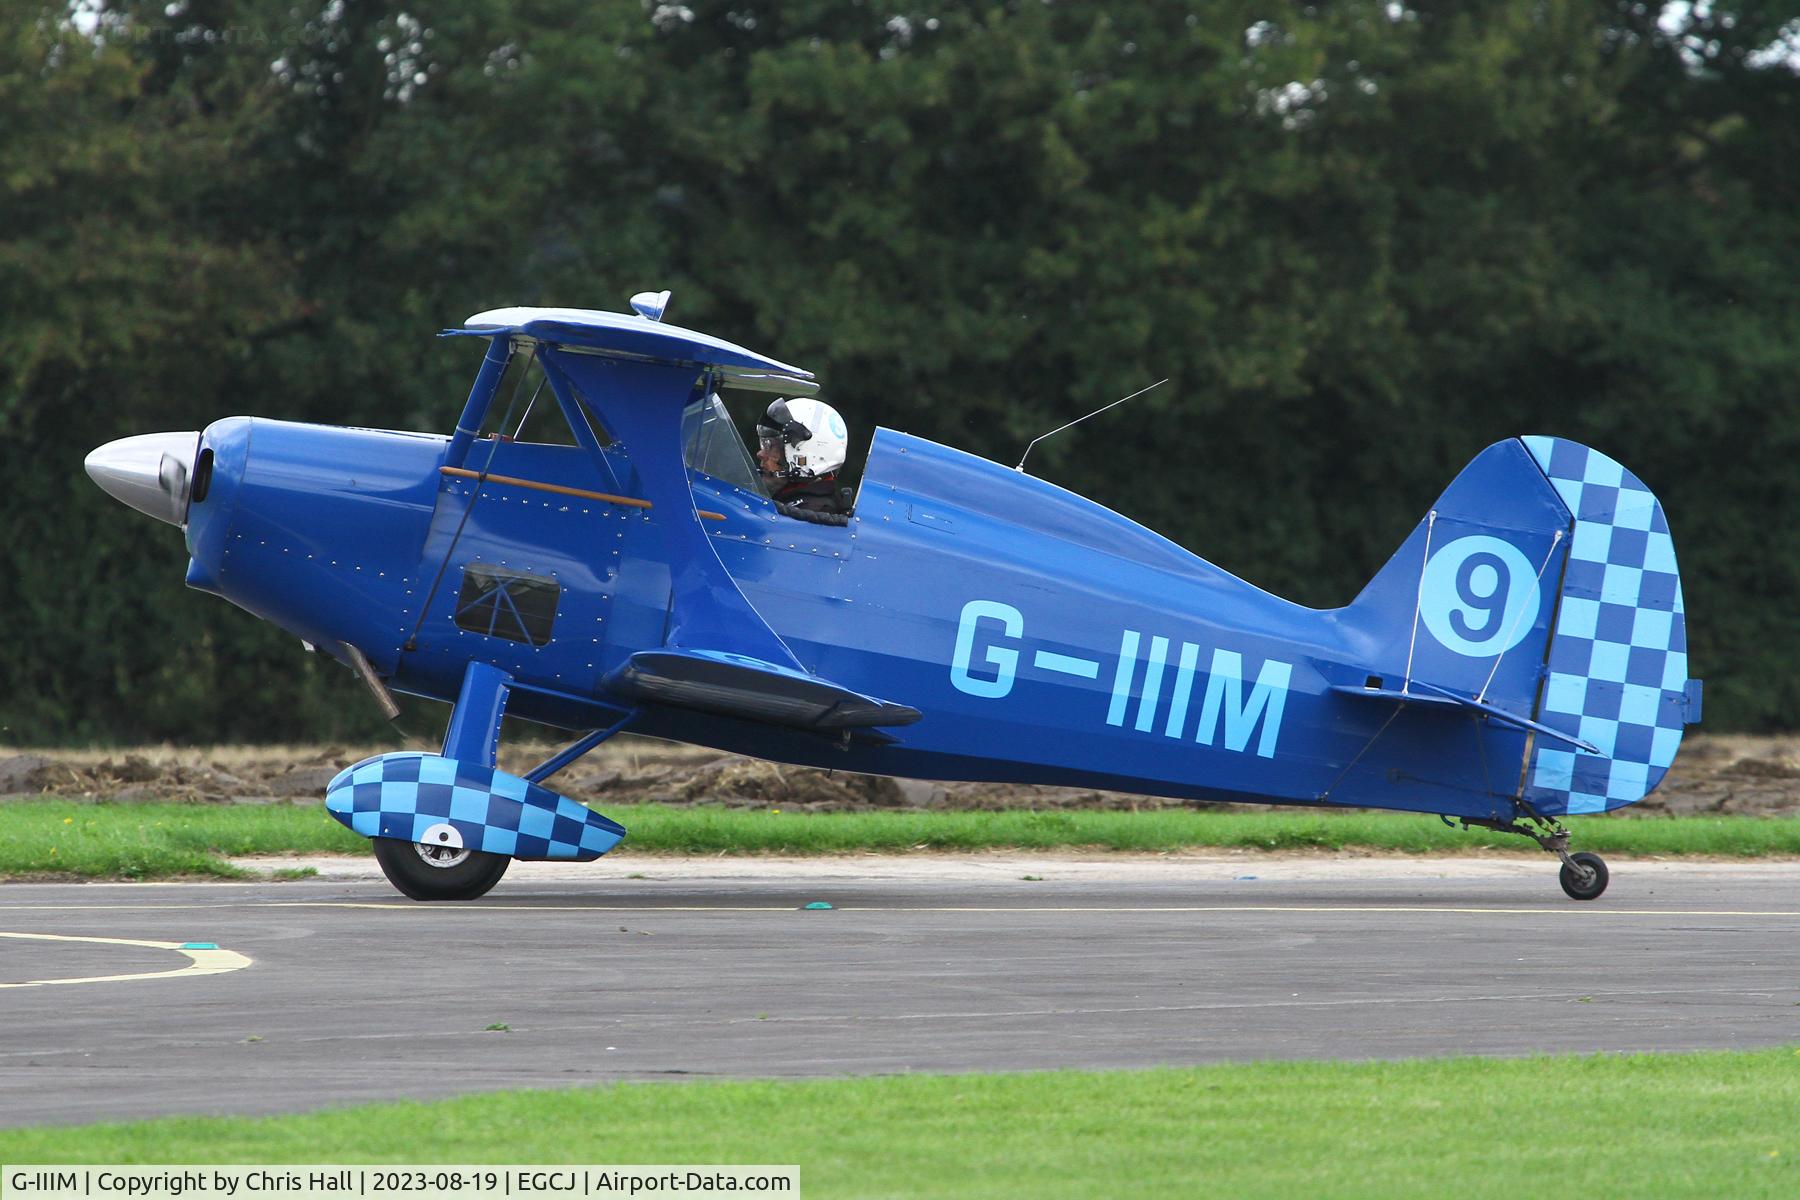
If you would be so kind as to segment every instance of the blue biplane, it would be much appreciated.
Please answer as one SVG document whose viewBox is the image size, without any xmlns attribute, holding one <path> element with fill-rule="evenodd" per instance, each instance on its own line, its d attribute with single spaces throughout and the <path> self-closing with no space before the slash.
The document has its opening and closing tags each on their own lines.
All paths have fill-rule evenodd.
<svg viewBox="0 0 1800 1200">
<path fill-rule="evenodd" d="M 389 880 L 413 899 L 468 899 L 491 889 L 512 859 L 593 860 L 626 836 L 621 826 L 543 786 L 556 772 L 622 729 L 795 764 L 906 777 L 1057 784 L 1199 800 L 1397 809 L 1525 835 L 1560 857 L 1562 888 L 1577 900 L 1599 896 L 1609 875 L 1597 855 L 1570 852 L 1563 815 L 1604 812 L 1641 799 L 1659 784 L 1700 709 L 1700 684 L 1689 679 L 1682 595 L 1665 512 L 1646 486 L 1608 456 L 1558 437 L 1518 437 L 1486 448 L 1462 471 L 1360 595 L 1346 607 L 1319 611 L 1277 599 L 1098 504 L 1019 471 L 888 428 L 875 433 L 851 515 L 840 522 L 801 521 L 771 501 L 717 393 L 734 388 L 805 398 L 818 390 L 809 372 L 660 319 L 668 294 L 642 294 L 630 314 L 528 307 L 483 312 L 445 335 L 486 341 L 486 354 L 454 433 L 438 436 L 231 416 L 196 432 L 127 437 L 93 451 L 86 469 L 113 497 L 186 530 L 189 582 L 281 627 L 352 668 L 393 714 L 392 690 L 454 702 L 441 753 L 385 753 L 345 769 L 327 789 L 328 810 L 373 843 Z M 506 713 L 583 735 L 522 777 L 495 766 Z"/>
</svg>

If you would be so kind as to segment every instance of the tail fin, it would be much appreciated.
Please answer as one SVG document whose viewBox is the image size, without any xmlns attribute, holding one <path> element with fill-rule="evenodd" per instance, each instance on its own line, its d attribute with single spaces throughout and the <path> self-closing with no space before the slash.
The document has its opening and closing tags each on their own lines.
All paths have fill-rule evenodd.
<svg viewBox="0 0 1800 1200">
<path fill-rule="evenodd" d="M 1530 437 L 1495 443 L 1471 462 L 1343 616 L 1344 626 L 1363 639 L 1369 663 L 1382 673 L 1371 691 L 1416 690 L 1468 698 L 1541 727 L 1528 744 L 1519 795 L 1544 815 L 1603 811 L 1640 800 L 1658 785 L 1672 762 L 1685 725 L 1699 719 L 1700 684 L 1688 679 L 1684 611 L 1673 547 L 1662 507 L 1640 480 L 1603 454 L 1565 439 Z"/>
</svg>

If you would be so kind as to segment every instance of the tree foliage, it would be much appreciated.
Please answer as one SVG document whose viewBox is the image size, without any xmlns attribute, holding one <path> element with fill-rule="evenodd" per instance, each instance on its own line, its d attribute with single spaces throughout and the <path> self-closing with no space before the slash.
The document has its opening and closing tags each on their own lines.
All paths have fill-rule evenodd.
<svg viewBox="0 0 1800 1200">
<path fill-rule="evenodd" d="M 1791 727 L 1800 697 L 1800 636 L 1786 599 L 1800 588 L 1800 305 L 1800 81 L 1791 5 L 1593 2 L 1290 6 L 1027 0 L 937 11 L 825 0 L 626 5 L 567 0 L 87 1 L 17 6 L 0 31 L 0 375 L 9 565 L 0 582 L 12 646 L 0 660 L 0 730 L 8 740 L 302 738 L 374 729 L 348 682 L 249 617 L 182 589 L 178 535 L 119 511 L 79 470 L 87 448 L 130 432 L 199 427 L 228 413 L 447 430 L 475 363 L 431 332 L 478 309 L 522 302 L 614 308 L 635 289 L 672 287 L 675 319 L 810 366 L 861 433 L 885 423 L 1010 462 L 1034 434 L 1166 375 L 1172 384 L 1034 451 L 1033 469 L 1139 519 L 1252 582 L 1313 605 L 1347 602 L 1458 468 L 1490 440 L 1531 431 L 1577 438 L 1620 458 L 1664 498 L 1684 566 L 1696 673 L 1707 678 L 1712 728 Z"/>
</svg>

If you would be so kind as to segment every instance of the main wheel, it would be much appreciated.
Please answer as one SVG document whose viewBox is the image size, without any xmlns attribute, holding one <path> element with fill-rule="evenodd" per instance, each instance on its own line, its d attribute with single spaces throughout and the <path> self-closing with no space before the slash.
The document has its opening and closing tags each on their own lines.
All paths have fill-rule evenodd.
<svg viewBox="0 0 1800 1200">
<path fill-rule="evenodd" d="M 512 860 L 507 856 L 446 846 L 431 846 L 389 838 L 375 838 L 373 842 L 374 853 L 387 879 L 405 896 L 418 901 L 469 900 L 485 895 L 503 876 Z"/>
<path fill-rule="evenodd" d="M 1609 872 L 1605 863 L 1597 854 L 1582 852 L 1571 856 L 1572 865 L 1567 862 L 1562 866 L 1559 877 L 1562 888 L 1569 897 L 1576 900 L 1591 900 L 1600 896 L 1605 890 L 1609 881 Z"/>
</svg>

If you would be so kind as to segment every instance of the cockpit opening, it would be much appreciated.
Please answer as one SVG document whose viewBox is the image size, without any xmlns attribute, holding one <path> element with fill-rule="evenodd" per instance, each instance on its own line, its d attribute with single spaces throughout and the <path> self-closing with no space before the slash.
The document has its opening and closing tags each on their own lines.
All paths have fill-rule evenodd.
<svg viewBox="0 0 1800 1200">
<path fill-rule="evenodd" d="M 687 467 L 770 499 L 782 515 L 816 524 L 846 525 L 851 514 L 850 492 L 837 484 L 848 444 L 846 425 L 834 409 L 814 399 L 776 400 L 757 421 L 758 453 L 753 463 L 722 398 L 716 391 L 684 411 L 683 437 Z"/>
</svg>

